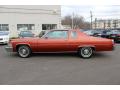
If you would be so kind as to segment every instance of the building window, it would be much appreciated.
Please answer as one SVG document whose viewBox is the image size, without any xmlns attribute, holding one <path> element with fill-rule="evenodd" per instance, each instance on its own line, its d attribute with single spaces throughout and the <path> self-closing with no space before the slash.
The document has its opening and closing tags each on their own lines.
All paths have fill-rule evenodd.
<svg viewBox="0 0 120 90">
<path fill-rule="evenodd" d="M 33 24 L 17 24 L 17 30 L 34 30 L 35 29 L 35 25 Z"/>
<path fill-rule="evenodd" d="M 57 24 L 42 24 L 42 30 L 46 30 L 55 29 L 57 28 Z"/>
<path fill-rule="evenodd" d="M 0 31 L 8 31 L 9 29 L 9 25 L 7 24 L 0 24 Z"/>
</svg>

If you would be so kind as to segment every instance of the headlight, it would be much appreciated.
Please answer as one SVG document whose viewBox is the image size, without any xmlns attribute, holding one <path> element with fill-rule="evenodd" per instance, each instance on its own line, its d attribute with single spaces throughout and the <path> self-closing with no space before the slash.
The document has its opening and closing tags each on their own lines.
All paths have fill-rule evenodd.
<svg viewBox="0 0 120 90">
<path fill-rule="evenodd" d="M 9 38 L 7 37 L 5 38 L 3 39 L 5 40 L 9 40 Z"/>
</svg>

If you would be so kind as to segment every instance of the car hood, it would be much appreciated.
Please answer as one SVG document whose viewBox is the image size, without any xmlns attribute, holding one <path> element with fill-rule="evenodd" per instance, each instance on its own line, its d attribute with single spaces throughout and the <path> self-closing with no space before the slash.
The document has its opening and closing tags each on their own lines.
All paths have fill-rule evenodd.
<svg viewBox="0 0 120 90">
<path fill-rule="evenodd" d="M 32 41 L 40 39 L 41 38 L 36 38 L 26 37 L 28 38 L 23 38 L 11 39 L 11 41 L 19 42 L 24 41 L 31 41 L 32 39 Z"/>
</svg>

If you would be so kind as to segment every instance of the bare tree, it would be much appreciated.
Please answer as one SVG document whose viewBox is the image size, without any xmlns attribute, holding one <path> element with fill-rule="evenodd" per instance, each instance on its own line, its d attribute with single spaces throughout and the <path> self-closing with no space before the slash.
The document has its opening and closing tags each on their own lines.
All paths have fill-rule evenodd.
<svg viewBox="0 0 120 90">
<path fill-rule="evenodd" d="M 78 28 L 79 29 L 89 29 L 90 27 L 90 23 L 89 22 L 85 22 L 84 18 L 82 16 L 74 15 L 74 17 L 73 17 L 69 15 L 65 16 L 62 20 L 62 25 L 69 25 L 72 29 L 72 18 L 73 20 L 73 27 L 74 29 Z"/>
<path fill-rule="evenodd" d="M 71 29 L 72 27 L 72 17 L 69 15 L 65 16 L 62 20 L 62 25 L 70 25 Z"/>
</svg>

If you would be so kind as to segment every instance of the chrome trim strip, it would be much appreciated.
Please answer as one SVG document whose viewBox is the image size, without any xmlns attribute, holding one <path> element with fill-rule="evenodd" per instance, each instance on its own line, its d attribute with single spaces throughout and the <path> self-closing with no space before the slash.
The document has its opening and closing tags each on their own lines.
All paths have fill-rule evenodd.
<svg viewBox="0 0 120 90">
<path fill-rule="evenodd" d="M 13 47 L 9 46 L 5 46 L 5 50 L 8 52 L 13 52 Z"/>
</svg>

